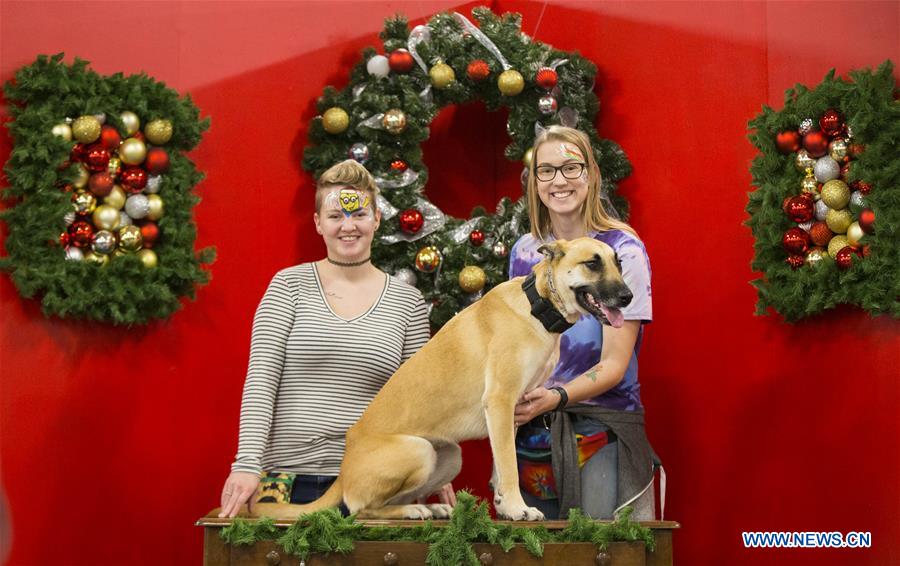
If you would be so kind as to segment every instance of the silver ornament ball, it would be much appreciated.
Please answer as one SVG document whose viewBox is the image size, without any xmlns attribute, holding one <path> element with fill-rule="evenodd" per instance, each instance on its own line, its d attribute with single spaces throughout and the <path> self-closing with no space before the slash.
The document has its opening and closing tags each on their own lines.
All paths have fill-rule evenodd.
<svg viewBox="0 0 900 566">
<path fill-rule="evenodd" d="M 133 219 L 140 219 L 146 217 L 148 214 L 150 209 L 150 205 L 148 197 L 142 194 L 136 194 L 129 197 L 128 198 L 125 204 L 125 213 Z"/>
<path fill-rule="evenodd" d="M 816 160 L 814 168 L 814 174 L 817 181 L 821 183 L 824 183 L 830 180 L 837 179 L 840 175 L 840 164 L 832 158 L 827 155 Z"/>
<path fill-rule="evenodd" d="M 409 268 L 400 268 L 394 273 L 394 277 L 412 286 L 416 286 L 417 278 L 413 270 Z"/>
<path fill-rule="evenodd" d="M 830 209 L 823 200 L 818 200 L 815 204 L 815 215 L 816 219 L 820 221 L 824 221 L 826 217 L 827 213 Z"/>
<path fill-rule="evenodd" d="M 815 130 L 815 121 L 811 118 L 807 118 L 802 120 L 798 129 L 799 133 L 804 136 L 811 132 Z"/>
<path fill-rule="evenodd" d="M 498 241 L 493 244 L 492 248 L 492 252 L 496 257 L 503 258 L 508 255 L 508 247 L 503 241 Z"/>
<path fill-rule="evenodd" d="M 144 193 L 149 194 L 155 194 L 159 192 L 161 185 L 162 179 L 162 175 L 149 175 L 147 181 L 147 183 L 143 190 Z"/>
<path fill-rule="evenodd" d="M 71 247 L 66 248 L 66 260 L 73 261 L 81 261 L 84 259 L 84 255 L 80 248 L 73 246 L 69 246 Z"/>
<path fill-rule="evenodd" d="M 119 223 L 117 227 L 118 228 L 129 225 L 133 224 L 132 218 L 124 211 L 119 211 Z"/>
<path fill-rule="evenodd" d="M 369 158 L 369 150 L 367 144 L 360 142 L 358 142 L 353 144 L 350 148 L 348 153 L 350 158 L 361 164 L 365 164 Z"/>
<path fill-rule="evenodd" d="M 553 96 L 547 95 L 539 98 L 538 103 L 538 109 L 541 114 L 546 115 L 550 115 L 554 114 L 557 110 L 558 106 L 557 100 Z"/>
<path fill-rule="evenodd" d="M 92 243 L 92 249 L 95 253 L 102 254 L 108 254 L 115 250 L 117 243 L 115 235 L 111 232 L 106 230 L 101 230 L 94 235 Z"/>
</svg>

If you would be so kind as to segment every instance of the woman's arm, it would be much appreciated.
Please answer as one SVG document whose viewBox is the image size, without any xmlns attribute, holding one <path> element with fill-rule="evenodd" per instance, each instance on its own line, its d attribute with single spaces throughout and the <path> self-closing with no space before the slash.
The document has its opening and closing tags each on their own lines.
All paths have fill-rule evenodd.
<svg viewBox="0 0 900 566">
<path fill-rule="evenodd" d="M 574 404 L 597 396 L 615 387 L 623 378 L 633 353 L 641 323 L 639 320 L 626 320 L 622 327 L 617 329 L 607 325 L 603 326 L 603 345 L 600 361 L 592 368 L 563 386 L 568 396 L 568 405 Z M 555 390 L 549 390 L 544 387 L 538 387 L 523 396 L 515 411 L 515 424 L 521 425 L 541 414 L 556 409 L 562 396 Z"/>
</svg>

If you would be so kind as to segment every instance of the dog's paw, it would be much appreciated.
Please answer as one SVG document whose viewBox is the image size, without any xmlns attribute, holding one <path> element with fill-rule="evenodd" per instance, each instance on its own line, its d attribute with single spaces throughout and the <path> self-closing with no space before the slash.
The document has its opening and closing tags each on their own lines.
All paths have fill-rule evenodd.
<svg viewBox="0 0 900 566">
<path fill-rule="evenodd" d="M 529 521 L 543 521 L 545 518 L 542 512 L 536 508 L 532 507 L 523 506 L 519 507 L 502 508 L 496 508 L 497 514 L 500 518 L 516 521 L 520 521 L 524 520 Z"/>
<path fill-rule="evenodd" d="M 452 512 L 452 506 L 446 504 L 442 504 L 428 504 L 427 506 L 432 513 L 434 519 L 444 519 L 449 518 Z"/>
<path fill-rule="evenodd" d="M 430 505 L 416 504 L 404 505 L 404 518 L 409 519 L 430 519 L 434 518 L 434 514 L 430 508 L 429 510 Z"/>
</svg>

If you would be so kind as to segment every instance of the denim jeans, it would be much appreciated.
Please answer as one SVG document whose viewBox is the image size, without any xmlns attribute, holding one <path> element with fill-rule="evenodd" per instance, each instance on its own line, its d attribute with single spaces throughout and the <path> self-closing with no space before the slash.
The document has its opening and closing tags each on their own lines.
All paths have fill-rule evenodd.
<svg viewBox="0 0 900 566">
<path fill-rule="evenodd" d="M 297 474 L 294 480 L 291 495 L 291 503 L 296 504 L 302 504 L 309 503 L 316 500 L 321 497 L 334 482 L 337 476 L 309 475 L 301 475 Z M 348 516 L 350 512 L 342 502 L 339 507 L 342 516 Z"/>
</svg>

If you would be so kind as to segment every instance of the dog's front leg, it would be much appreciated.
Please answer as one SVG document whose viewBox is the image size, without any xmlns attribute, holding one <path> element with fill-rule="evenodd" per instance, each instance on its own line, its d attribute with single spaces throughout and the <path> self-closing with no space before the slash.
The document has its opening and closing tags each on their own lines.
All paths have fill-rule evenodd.
<svg viewBox="0 0 900 566">
<path fill-rule="evenodd" d="M 515 441 L 514 412 L 516 397 L 510 395 L 508 388 L 497 387 L 496 383 L 506 380 L 489 380 L 483 400 L 486 421 L 494 462 L 494 505 L 498 516 L 514 520 L 544 520 L 543 514 L 537 509 L 526 505 L 520 492 L 515 450 Z"/>
</svg>

